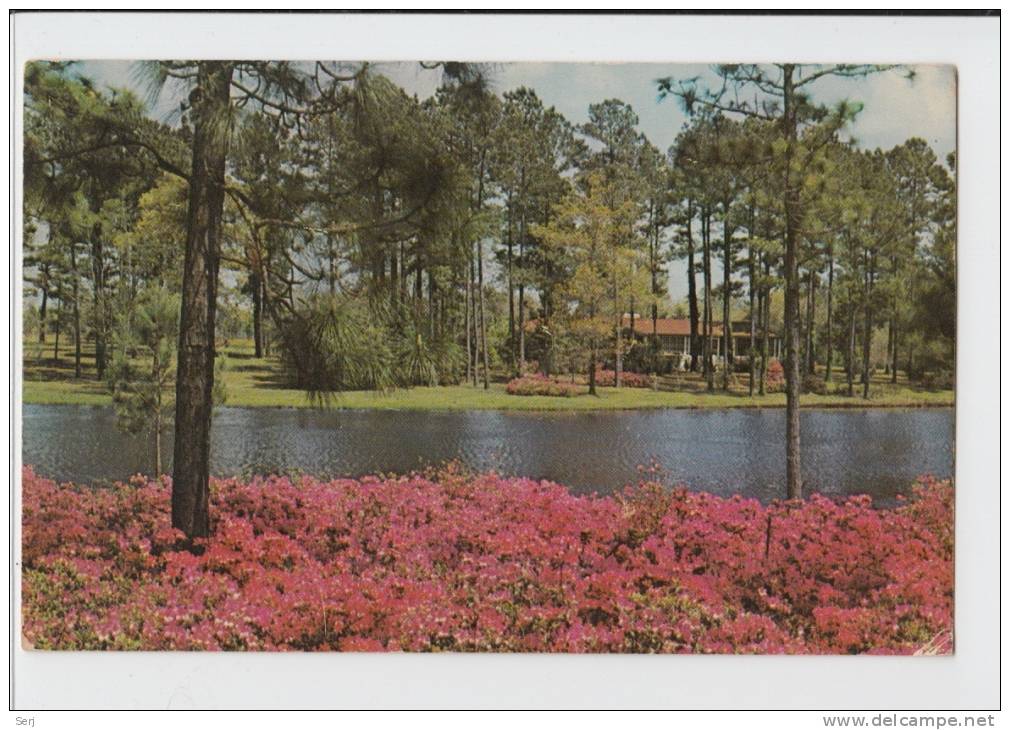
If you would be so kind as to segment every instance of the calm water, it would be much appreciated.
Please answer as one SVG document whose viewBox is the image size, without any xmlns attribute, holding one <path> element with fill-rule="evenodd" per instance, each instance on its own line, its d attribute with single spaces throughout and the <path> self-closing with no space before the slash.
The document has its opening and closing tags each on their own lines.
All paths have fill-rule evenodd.
<svg viewBox="0 0 1010 730">
<path fill-rule="evenodd" d="M 665 481 L 724 495 L 739 493 L 764 499 L 783 497 L 785 411 L 781 409 L 740 410 L 666 410 L 587 413 L 421 412 L 222 408 L 214 416 L 211 468 L 216 475 L 301 471 L 319 475 L 352 476 L 380 472 L 405 472 L 457 458 L 474 469 L 555 480 L 581 492 L 607 492 L 637 479 L 638 467 L 657 463 Z M 802 412 L 803 466 L 807 489 L 833 494 L 869 493 L 881 504 L 889 503 L 919 475 L 953 476 L 954 409 L 880 410 L 815 410 Z M 23 412 L 23 461 L 48 477 L 79 482 L 123 478 L 153 469 L 153 449 L 148 439 L 127 436 L 117 431 L 111 407 L 25 405 Z M 170 435 L 163 446 L 169 468 L 172 449 Z"/>
</svg>

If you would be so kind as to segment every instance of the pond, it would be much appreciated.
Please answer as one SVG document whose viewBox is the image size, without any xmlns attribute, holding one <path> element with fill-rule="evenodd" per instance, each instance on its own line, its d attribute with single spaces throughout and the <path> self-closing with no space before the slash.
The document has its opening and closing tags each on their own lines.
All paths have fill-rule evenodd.
<svg viewBox="0 0 1010 730">
<path fill-rule="evenodd" d="M 411 471 L 457 459 L 472 469 L 554 480 L 578 492 L 610 492 L 637 480 L 640 467 L 658 466 L 663 482 L 724 495 L 741 494 L 767 500 L 784 496 L 784 409 L 660 410 L 576 413 L 526 413 L 487 411 L 420 412 L 412 411 L 224 408 L 217 410 L 213 423 L 212 471 L 219 476 L 300 471 L 325 477 Z M 835 495 L 869 493 L 879 505 L 891 504 L 920 475 L 953 476 L 954 409 L 933 409 L 866 409 L 804 410 L 801 414 L 805 490 Z M 23 413 L 23 461 L 45 476 L 67 481 L 117 480 L 152 469 L 154 451 L 148 438 L 125 435 L 116 429 L 114 410 L 109 407 L 24 405 Z M 171 433 L 165 439 L 166 468 L 171 467 Z"/>
</svg>

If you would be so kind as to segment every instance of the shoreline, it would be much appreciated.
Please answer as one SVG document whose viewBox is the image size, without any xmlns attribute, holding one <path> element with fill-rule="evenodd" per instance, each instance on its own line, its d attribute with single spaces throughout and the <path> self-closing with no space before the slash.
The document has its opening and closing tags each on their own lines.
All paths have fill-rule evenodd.
<svg viewBox="0 0 1010 730">
<path fill-rule="evenodd" d="M 611 411 L 666 410 L 685 410 L 786 409 L 784 394 L 749 397 L 745 394 L 703 393 L 606 388 L 596 398 L 585 394 L 568 398 L 545 396 L 524 396 L 506 395 L 500 386 L 487 391 L 466 386 L 441 386 L 432 388 L 421 387 L 380 393 L 367 391 L 349 391 L 332 398 L 329 403 L 322 404 L 308 400 L 302 392 L 286 389 L 240 388 L 230 394 L 223 407 L 262 409 L 277 408 L 302 410 L 451 412 L 476 411 L 531 413 L 590 413 Z M 854 396 L 812 394 L 801 398 L 801 410 L 873 410 L 953 408 L 957 405 L 954 391 L 906 391 L 899 393 L 885 393 L 869 400 Z M 111 394 L 81 389 L 84 384 L 44 381 L 22 381 L 21 405 L 66 406 L 113 406 Z"/>
<path fill-rule="evenodd" d="M 309 403 L 303 405 L 283 404 L 257 404 L 227 403 L 214 409 L 277 410 L 301 411 L 306 410 L 355 412 L 359 411 L 388 412 L 419 412 L 448 413 L 472 411 L 508 413 L 551 414 L 570 414 L 612 412 L 659 411 L 663 410 L 680 411 L 778 410 L 785 410 L 785 405 L 769 404 L 711 405 L 672 405 L 652 404 L 635 407 L 609 406 L 576 408 L 534 407 L 507 408 L 475 405 L 455 407 L 383 406 L 349 405 L 320 406 Z M 948 403 L 885 403 L 881 404 L 851 403 L 821 403 L 801 404 L 802 411 L 868 410 L 920 410 L 955 409 L 956 403 L 952 401 Z M 104 402 L 77 402 L 37 399 L 22 399 L 21 406 L 108 408 L 113 406 L 110 398 Z"/>
</svg>

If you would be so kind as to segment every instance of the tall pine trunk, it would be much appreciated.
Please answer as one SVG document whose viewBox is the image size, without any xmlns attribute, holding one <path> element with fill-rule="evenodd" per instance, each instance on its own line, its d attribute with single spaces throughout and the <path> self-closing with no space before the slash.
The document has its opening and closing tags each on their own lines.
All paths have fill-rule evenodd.
<svg viewBox="0 0 1010 730">
<path fill-rule="evenodd" d="M 263 358 L 263 330 L 262 325 L 263 303 L 262 291 L 263 285 L 258 273 L 254 272 L 250 275 L 250 287 L 252 296 L 253 316 L 254 354 L 256 358 Z"/>
<path fill-rule="evenodd" d="M 104 378 L 107 362 L 106 345 L 108 324 L 107 319 L 105 285 L 105 266 L 101 224 L 97 224 L 92 228 L 91 257 L 93 281 L 93 305 L 94 309 L 93 318 L 95 326 L 95 359 L 97 376 L 100 381 Z"/>
<path fill-rule="evenodd" d="M 162 473 L 162 450 L 161 446 L 162 428 L 162 405 L 163 401 L 162 390 L 162 371 L 159 353 L 160 349 L 156 346 L 153 351 L 152 368 L 153 381 L 156 387 L 155 406 L 153 417 L 154 444 L 155 450 L 155 477 L 159 477 Z"/>
<path fill-rule="evenodd" d="M 620 311 L 619 297 L 615 280 L 613 292 L 613 298 L 614 310 L 616 318 L 615 333 L 615 387 L 621 388 L 621 375 L 623 367 L 622 352 L 622 323 L 623 317 Z"/>
<path fill-rule="evenodd" d="M 856 332 L 856 309 L 854 299 L 850 291 L 848 298 L 848 330 L 846 344 L 846 354 L 845 358 L 847 389 L 847 395 L 851 398 L 854 394 L 855 354 Z"/>
<path fill-rule="evenodd" d="M 81 323 L 79 301 L 79 276 L 76 261 L 75 245 L 71 241 L 70 254 L 72 278 L 72 285 L 74 333 L 74 362 L 75 378 L 80 379 L 82 374 L 81 357 L 82 357 L 81 336 Z"/>
<path fill-rule="evenodd" d="M 520 235 L 519 246 L 520 280 L 518 291 L 518 326 L 519 348 L 519 364 L 518 375 L 522 376 L 525 372 L 526 347 L 525 316 L 525 257 L 526 219 L 525 209 L 520 213 Z"/>
<path fill-rule="evenodd" d="M 512 200 L 512 194 L 511 189 L 508 194 L 506 209 L 507 213 L 506 230 L 506 272 L 508 293 L 509 323 L 509 352 L 510 360 L 509 364 L 514 371 L 517 363 L 516 350 L 515 309 L 515 295 L 513 275 Z"/>
<path fill-rule="evenodd" d="M 466 359 L 466 371 L 465 378 L 467 383 L 471 382 L 472 374 L 472 365 L 473 361 L 471 353 L 472 352 L 471 331 L 471 306 L 472 290 L 471 292 L 472 267 L 468 265 L 465 275 L 464 304 L 464 321 L 465 337 Z"/>
<path fill-rule="evenodd" d="M 479 360 L 479 331 L 477 321 L 477 305 L 476 264 L 471 245 L 469 248 L 470 304 L 469 316 L 470 320 L 470 340 L 472 344 L 471 363 L 470 367 L 471 377 L 471 383 L 475 388 L 478 384 Z"/>
<path fill-rule="evenodd" d="M 42 302 L 38 309 L 38 342 L 41 344 L 45 344 L 45 308 L 49 300 L 49 288 L 43 284 L 42 289 Z M 42 276 L 45 276 L 44 271 Z"/>
<path fill-rule="evenodd" d="M 755 251 L 751 247 L 748 253 L 749 305 L 749 328 L 748 367 L 748 392 L 750 397 L 754 396 L 755 389 L 756 367 L 756 294 L 755 280 L 756 272 Z"/>
<path fill-rule="evenodd" d="M 478 239 L 477 244 L 479 316 L 480 335 L 483 357 L 483 385 L 485 390 L 489 389 L 489 356 L 487 338 L 485 310 L 484 275 L 483 258 L 483 239 Z M 479 215 L 483 205 L 484 181 L 486 162 L 486 149 L 481 152 L 476 199 L 475 213 Z"/>
<path fill-rule="evenodd" d="M 483 281 L 484 281 L 483 266 L 483 241 L 477 241 L 478 259 L 478 288 L 480 339 L 483 358 L 483 386 L 485 390 L 489 389 L 489 358 L 487 340 L 485 313 L 485 301 Z"/>
<path fill-rule="evenodd" d="M 864 303 L 863 357 L 862 361 L 863 371 L 863 399 L 869 399 L 870 383 L 871 378 L 870 369 L 870 357 L 874 323 L 871 302 L 871 298 L 874 281 L 873 259 L 869 257 L 865 280 Z"/>
<path fill-rule="evenodd" d="M 699 351 L 698 335 L 699 319 L 699 311 L 695 275 L 696 271 L 695 262 L 695 252 L 692 232 L 693 208 L 689 202 L 686 231 L 687 237 L 687 252 L 688 264 L 687 268 L 688 284 L 688 299 L 690 334 L 689 346 L 691 359 L 690 368 L 693 373 L 697 371 Z"/>
<path fill-rule="evenodd" d="M 785 251 L 784 262 L 785 296 L 784 316 L 786 355 L 785 371 L 786 387 L 786 466 L 787 496 L 791 499 L 802 498 L 800 414 L 799 309 L 800 296 L 798 270 L 800 212 L 799 181 L 794 181 L 791 169 L 797 138 L 797 115 L 793 83 L 794 65 L 783 64 L 783 123 L 787 141 L 786 148 L 784 196 L 785 228 Z"/>
<path fill-rule="evenodd" d="M 61 324 L 63 305 L 62 296 L 57 299 L 57 310 L 53 329 L 54 331 L 54 341 L 53 358 L 54 364 L 57 368 L 59 365 L 59 343 L 61 328 Z"/>
<path fill-rule="evenodd" d="M 162 475 L 162 420 L 159 412 L 154 415 L 154 436 L 155 458 L 155 477 Z"/>
<path fill-rule="evenodd" d="M 762 289 L 761 319 L 762 323 L 761 358 L 759 381 L 759 395 L 766 395 L 766 381 L 769 358 L 770 323 L 771 275 L 771 264 L 768 253 L 762 254 L 764 279 Z"/>
<path fill-rule="evenodd" d="M 897 375 L 899 360 L 899 350 L 898 327 L 896 317 L 892 317 L 892 347 L 891 374 L 891 384 L 897 384 Z"/>
<path fill-rule="evenodd" d="M 711 274 L 710 235 L 710 213 L 706 208 L 702 214 L 703 277 L 704 290 L 703 297 L 704 340 L 703 347 L 703 370 L 705 375 L 708 391 L 715 391 L 712 345 L 713 328 L 712 317 Z"/>
<path fill-rule="evenodd" d="M 832 375 L 833 346 L 834 342 L 833 321 L 833 292 L 834 270 L 834 259 L 833 252 L 829 251 L 828 287 L 826 297 L 826 343 L 825 362 L 826 366 L 824 382 L 830 384 Z"/>
<path fill-rule="evenodd" d="M 807 320 L 805 353 L 806 357 L 805 370 L 806 374 L 813 375 L 815 371 L 815 330 L 816 308 L 816 287 L 817 275 L 812 269 L 809 273 L 807 297 L 807 305 L 806 322 Z"/>
<path fill-rule="evenodd" d="M 234 68 L 231 63 L 206 61 L 199 63 L 196 88 L 191 94 L 194 127 L 183 276 L 178 358 L 172 492 L 172 526 L 181 530 L 188 538 L 203 537 L 210 535 L 209 500 L 209 467 L 214 375 L 216 303 L 227 153 L 230 122 L 230 86 Z"/>
<path fill-rule="evenodd" d="M 548 283 L 540 292 L 540 305 L 541 319 L 544 328 L 547 332 L 547 343 L 539 370 L 547 377 L 550 377 L 555 368 L 556 341 L 552 328 L 552 320 L 554 312 L 554 294 L 553 287 Z M 550 260 L 546 257 L 543 262 L 543 271 L 545 283 L 553 280 L 553 268 Z M 541 221 L 543 225 L 547 225 L 550 219 L 551 202 L 549 198 L 545 198 Z"/>
<path fill-rule="evenodd" d="M 723 390 L 729 391 L 731 371 L 733 367 L 731 309 L 731 302 L 732 248 L 731 243 L 732 229 L 729 224 L 730 206 L 729 202 L 724 202 L 723 241 L 723 289 L 723 355 L 724 369 L 722 386 Z"/>
<path fill-rule="evenodd" d="M 658 308 L 657 303 L 659 292 L 657 276 L 658 272 L 660 226 L 657 218 L 658 214 L 654 210 L 652 213 L 654 221 L 653 235 L 650 241 L 650 292 L 652 296 L 651 313 L 653 327 L 652 332 L 652 375 L 658 375 Z M 632 336 L 634 336 L 634 331 L 632 326 Z"/>
<path fill-rule="evenodd" d="M 659 292 L 655 269 L 652 273 L 652 284 L 651 288 L 653 296 L 653 300 L 651 304 L 652 336 L 652 341 L 651 345 L 652 353 L 652 371 L 653 375 L 658 375 L 659 369 L 659 349 L 658 326 L 658 309 L 657 300 Z"/>
</svg>

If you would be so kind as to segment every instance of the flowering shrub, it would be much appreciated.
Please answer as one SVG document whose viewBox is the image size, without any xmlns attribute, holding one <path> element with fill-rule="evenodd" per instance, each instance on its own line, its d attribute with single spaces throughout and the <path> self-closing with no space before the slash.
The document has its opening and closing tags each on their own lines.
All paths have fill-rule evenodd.
<svg viewBox="0 0 1010 730">
<path fill-rule="evenodd" d="M 546 377 L 541 372 L 512 379 L 506 386 L 507 394 L 525 396 L 536 395 L 569 397 L 579 395 L 583 390 L 572 383 Z"/>
<path fill-rule="evenodd" d="M 642 388 L 652 388 L 652 379 L 650 375 L 626 371 L 622 371 L 621 376 L 621 383 L 622 387 Z M 598 385 L 611 387 L 615 386 L 616 380 L 616 371 L 607 369 L 598 368 L 596 371 L 596 380 Z"/>
<path fill-rule="evenodd" d="M 765 386 L 767 392 L 779 392 L 785 389 L 785 380 L 784 369 L 781 363 L 778 359 L 771 359 L 768 363 L 765 374 Z"/>
<path fill-rule="evenodd" d="M 489 475 L 470 477 L 448 468 L 441 476 L 322 481 L 281 477 L 211 481 L 214 537 L 196 542 L 192 552 L 179 549 L 181 535 L 170 528 L 170 481 L 135 481 L 108 489 L 56 484 L 23 470 L 23 633 L 38 649 L 172 649 L 255 650 L 801 653 L 912 653 L 924 647 L 949 647 L 953 598 L 953 490 L 950 483 L 923 479 L 910 502 L 894 510 L 874 510 L 865 496 L 838 503 L 822 497 L 770 504 L 645 485 L 611 497 L 575 496 L 557 484 Z"/>
</svg>

